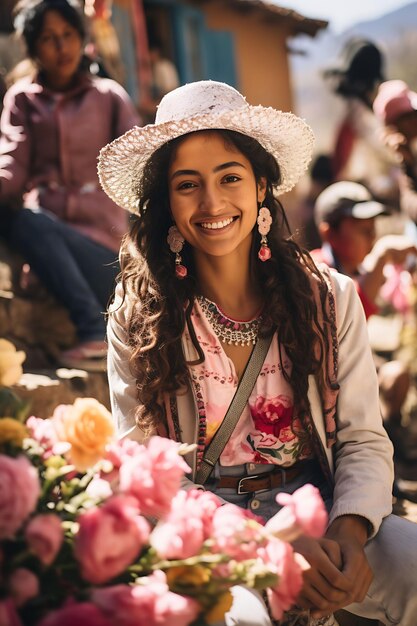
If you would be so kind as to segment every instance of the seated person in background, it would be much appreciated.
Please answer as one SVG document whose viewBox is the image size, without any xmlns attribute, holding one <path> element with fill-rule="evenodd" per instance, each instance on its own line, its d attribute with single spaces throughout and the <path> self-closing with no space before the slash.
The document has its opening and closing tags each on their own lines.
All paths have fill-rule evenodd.
<svg viewBox="0 0 417 626">
<path fill-rule="evenodd" d="M 154 123 L 156 110 L 160 102 L 162 97 L 180 85 L 179 76 L 175 64 L 168 58 L 164 55 L 162 43 L 158 38 L 151 36 L 149 43 L 149 57 L 152 77 L 149 98 L 145 99 L 141 102 L 140 109 L 142 115 L 147 123 Z"/>
<path fill-rule="evenodd" d="M 106 196 L 99 184 L 96 169 L 98 153 L 105 144 L 128 130 L 138 122 L 138 116 L 127 94 L 122 87 L 112 80 L 94 77 L 81 65 L 85 31 L 82 12 L 77 0 L 23 0 L 17 7 L 16 27 L 26 43 L 28 55 L 36 64 L 37 72 L 18 81 L 6 93 L 0 127 L 0 205 L 3 212 L 10 211 L 10 243 L 21 252 L 41 281 L 67 308 L 77 330 L 79 344 L 61 355 L 60 361 L 62 365 L 93 370 L 102 368 L 106 351 L 104 313 L 118 270 L 117 257 L 121 239 L 128 226 L 126 213 Z"/>
<path fill-rule="evenodd" d="M 323 243 L 321 248 L 311 251 L 315 261 L 324 263 L 353 278 L 356 284 L 367 318 L 378 310 L 376 299 L 385 280 L 384 269 L 386 264 L 402 265 L 406 261 L 408 254 L 416 254 L 416 249 L 411 240 L 403 235 L 388 235 L 379 239 L 375 244 L 375 217 L 386 214 L 385 206 L 374 200 L 368 190 L 362 184 L 346 181 L 342 181 L 332 184 L 318 196 L 315 208 L 315 219 Z M 366 268 L 362 265 L 366 256 Z"/>
<path fill-rule="evenodd" d="M 401 235 L 389 235 L 382 237 L 375 243 L 375 218 L 386 213 L 384 205 L 373 200 L 369 191 L 362 185 L 353 182 L 341 181 L 330 186 L 318 196 L 315 209 L 316 222 L 323 243 L 321 248 L 312 251 L 311 255 L 316 262 L 323 263 L 351 277 L 355 283 L 367 318 L 378 311 L 376 300 L 385 279 L 384 269 L 387 264 L 404 265 L 409 254 L 416 254 L 416 249 L 411 240 Z M 409 374 L 406 368 L 396 360 L 382 363 L 376 358 L 376 364 L 378 369 L 380 389 L 384 403 L 384 418 L 387 423 L 391 420 L 398 420 L 401 408 L 409 388 Z"/>
<path fill-rule="evenodd" d="M 381 84 L 376 98 L 374 102 L 374 113 L 386 126 L 385 142 L 393 151 L 400 167 L 399 178 L 400 202 L 400 208 L 413 222 L 417 224 L 417 93 L 410 90 L 407 84 L 400 80 L 391 80 Z"/>
</svg>

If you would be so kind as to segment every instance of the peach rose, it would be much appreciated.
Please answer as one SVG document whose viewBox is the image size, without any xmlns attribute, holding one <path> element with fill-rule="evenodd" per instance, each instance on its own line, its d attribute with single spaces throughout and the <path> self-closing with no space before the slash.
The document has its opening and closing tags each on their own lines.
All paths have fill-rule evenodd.
<svg viewBox="0 0 417 626">
<path fill-rule="evenodd" d="M 110 442 L 114 434 L 114 428 L 111 415 L 107 409 L 94 398 L 78 398 L 73 405 L 59 405 L 55 410 L 52 418 L 58 437 L 60 441 L 68 442 L 71 446 L 68 456 L 78 471 L 84 471 L 91 467 L 103 457 L 106 445 Z"/>
<path fill-rule="evenodd" d="M 25 351 L 17 351 L 14 345 L 9 341 L 5 339 L 0 339 L 0 386 L 11 386 L 17 383 L 23 373 L 22 364 L 26 357 Z"/>
</svg>

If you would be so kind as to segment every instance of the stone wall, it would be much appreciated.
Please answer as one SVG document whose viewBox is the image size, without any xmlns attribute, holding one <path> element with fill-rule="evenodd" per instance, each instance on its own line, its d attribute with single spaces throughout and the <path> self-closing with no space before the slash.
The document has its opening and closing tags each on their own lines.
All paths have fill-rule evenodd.
<svg viewBox="0 0 417 626">
<path fill-rule="evenodd" d="M 82 370 L 68 370 L 57 366 L 57 357 L 62 350 L 72 347 L 77 341 L 76 332 L 67 312 L 43 286 L 17 253 L 11 250 L 4 240 L 0 240 L 0 336 L 12 342 L 18 350 L 24 350 L 26 354 L 23 377 L 14 389 L 20 396 L 29 400 L 31 405 L 31 413 L 41 417 L 48 417 L 58 403 L 71 403 L 78 397 L 94 397 L 109 408 L 109 398 L 106 372 L 88 373 Z"/>
</svg>

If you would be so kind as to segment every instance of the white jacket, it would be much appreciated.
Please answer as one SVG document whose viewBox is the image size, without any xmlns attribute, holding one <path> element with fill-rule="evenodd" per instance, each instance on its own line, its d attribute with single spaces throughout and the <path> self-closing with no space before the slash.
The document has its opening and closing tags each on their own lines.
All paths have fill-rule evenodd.
<svg viewBox="0 0 417 626">
<path fill-rule="evenodd" d="M 339 348 L 339 360 L 338 381 L 340 388 L 337 406 L 337 442 L 331 449 L 327 448 L 321 402 L 314 376 L 310 376 L 308 393 L 313 420 L 335 480 L 334 501 L 329 522 L 342 515 L 355 514 L 366 518 L 371 524 L 370 537 L 376 534 L 383 518 L 392 511 L 392 483 L 393 479 L 392 446 L 383 427 L 380 411 L 376 371 L 369 345 L 365 316 L 353 280 L 335 272 L 332 276 L 336 308 Z M 120 438 L 127 436 L 142 442 L 145 436 L 136 425 L 134 416 L 137 405 L 135 381 L 129 369 L 130 352 L 126 339 L 126 326 L 129 304 L 125 302 L 120 306 L 121 299 L 120 292 L 111 313 L 108 326 L 108 372 L 113 415 Z M 197 411 L 193 393 L 191 389 L 177 397 L 179 423 L 184 443 L 195 443 L 197 439 Z M 194 348 L 183 341 L 184 354 L 188 358 L 194 358 Z M 194 477 L 196 451 L 186 455 Z M 187 479 L 183 488 L 189 488 L 195 484 Z"/>
</svg>

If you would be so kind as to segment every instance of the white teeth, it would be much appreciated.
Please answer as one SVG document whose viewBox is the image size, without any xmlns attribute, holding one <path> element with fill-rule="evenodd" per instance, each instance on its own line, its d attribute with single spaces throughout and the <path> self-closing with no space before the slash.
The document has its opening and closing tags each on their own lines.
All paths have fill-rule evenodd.
<svg viewBox="0 0 417 626">
<path fill-rule="evenodd" d="M 229 218 L 219 222 L 209 222 L 201 223 L 201 227 L 203 228 L 210 229 L 219 229 L 223 228 L 227 226 L 233 222 L 233 218 Z"/>
</svg>

